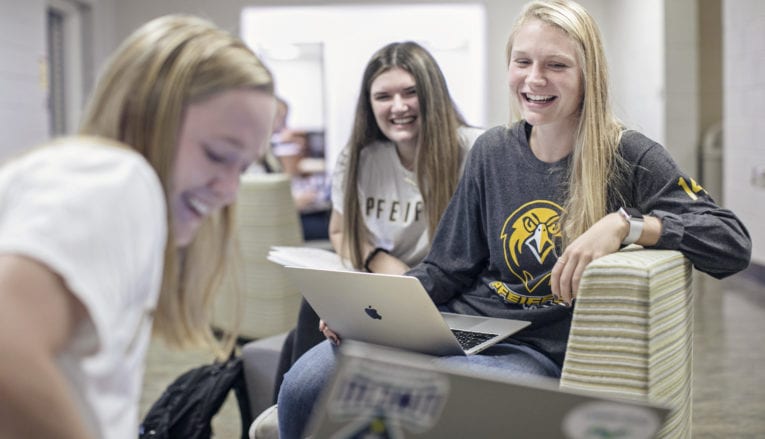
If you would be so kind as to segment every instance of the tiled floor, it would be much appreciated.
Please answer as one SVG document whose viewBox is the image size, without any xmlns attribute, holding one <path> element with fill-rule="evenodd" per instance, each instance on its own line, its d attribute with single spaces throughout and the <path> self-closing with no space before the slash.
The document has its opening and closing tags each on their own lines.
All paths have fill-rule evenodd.
<svg viewBox="0 0 765 439">
<path fill-rule="evenodd" d="M 765 438 L 765 319 L 765 285 L 745 275 L 738 275 L 719 282 L 706 276 L 695 283 L 696 303 L 694 349 L 694 407 L 693 428 L 694 438 Z"/>
<path fill-rule="evenodd" d="M 698 273 L 694 279 L 695 305 L 694 374 L 694 402 L 693 437 L 698 439 L 713 438 L 765 438 L 765 338 L 765 284 L 754 281 L 750 275 L 742 274 L 720 281 Z M 170 381 L 185 370 L 212 360 L 212 356 L 203 352 L 170 352 L 157 342 L 151 346 L 148 359 L 146 382 L 141 412 L 145 412 Z M 238 438 L 241 430 L 235 399 L 232 394 L 213 424 L 217 438 Z"/>
</svg>

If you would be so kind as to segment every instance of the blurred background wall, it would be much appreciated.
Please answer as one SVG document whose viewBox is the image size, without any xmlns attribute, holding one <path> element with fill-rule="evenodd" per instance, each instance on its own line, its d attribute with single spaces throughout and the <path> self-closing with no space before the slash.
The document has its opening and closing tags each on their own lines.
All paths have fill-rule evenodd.
<svg viewBox="0 0 765 439">
<path fill-rule="evenodd" d="M 614 105 L 624 122 L 667 146 L 682 167 L 720 202 L 740 215 L 754 235 L 754 262 L 765 266 L 765 234 L 758 227 L 765 217 L 765 153 L 760 125 L 765 116 L 765 3 L 758 0 L 581 0 L 600 23 L 610 63 Z M 103 62 L 125 36 L 147 20 L 168 13 L 198 14 L 239 35 L 247 28 L 252 41 L 266 38 L 264 26 L 249 28 L 243 21 L 243 11 L 291 6 L 306 8 L 376 7 L 460 5 L 479 10 L 483 28 L 450 29 L 454 35 L 471 35 L 470 41 L 482 42 L 482 53 L 472 54 L 479 65 L 470 65 L 470 73 L 458 79 L 451 73 L 450 88 L 472 124 L 488 126 L 507 123 L 509 116 L 504 47 L 513 20 L 525 2 L 520 0 L 445 1 L 401 1 L 394 5 L 373 1 L 263 0 L 122 0 L 0 0 L 0 158 L 7 157 L 53 136 L 74 132 L 83 102 Z M 323 82 L 346 84 L 344 97 L 326 93 L 332 88 L 321 90 L 323 127 L 306 127 L 325 130 L 328 162 L 344 142 L 352 108 L 333 108 L 331 103 L 353 101 L 360 82 L 358 66 L 371 54 L 337 65 L 338 55 L 329 55 L 321 49 Z M 443 29 L 443 22 L 433 19 L 406 30 L 407 15 L 400 13 L 401 28 L 392 39 L 423 39 L 423 29 Z M 345 30 L 352 22 L 318 20 L 315 25 L 320 29 L 330 26 Z M 371 14 L 363 24 L 370 32 L 387 26 L 375 20 L 380 14 Z M 346 35 L 349 45 L 368 32 L 357 28 Z M 301 41 L 322 46 L 322 41 Z"/>
</svg>

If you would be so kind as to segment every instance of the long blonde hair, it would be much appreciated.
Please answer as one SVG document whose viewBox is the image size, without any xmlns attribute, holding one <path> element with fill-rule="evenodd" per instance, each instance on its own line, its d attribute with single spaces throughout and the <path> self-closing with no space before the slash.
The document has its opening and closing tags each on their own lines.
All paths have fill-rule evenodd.
<svg viewBox="0 0 765 439">
<path fill-rule="evenodd" d="M 609 194 L 620 196 L 615 192 L 609 193 L 608 188 L 616 186 L 621 177 L 623 162 L 618 150 L 623 128 L 611 109 L 609 97 L 607 64 L 599 30 L 595 21 L 583 7 L 574 1 L 564 0 L 548 0 L 528 3 L 515 23 L 507 44 L 506 53 L 509 62 L 515 36 L 521 27 L 531 19 L 538 19 L 561 30 L 576 42 L 578 59 L 584 77 L 584 94 L 571 163 L 567 196 L 561 221 L 564 246 L 582 234 L 607 213 L 609 208 Z M 515 120 L 520 118 L 520 111 L 514 105 L 513 110 Z"/>
<path fill-rule="evenodd" d="M 185 110 L 190 104 L 204 100 L 217 93 L 235 88 L 254 89 L 273 95 L 274 88 L 272 76 L 255 54 L 238 39 L 208 22 L 192 16 L 170 15 L 147 22 L 127 38 L 109 60 L 86 109 L 81 127 L 81 133 L 111 138 L 127 144 L 144 156 L 157 173 L 168 197 L 179 135 Z M 223 279 L 234 272 L 238 254 L 235 237 L 234 208 L 230 205 L 204 222 L 190 245 L 183 249 L 176 248 L 171 226 L 165 250 L 163 281 L 154 321 L 155 331 L 174 346 L 209 344 L 220 356 L 232 348 L 236 333 L 230 334 L 222 348 L 212 333 L 210 323 L 214 294 Z M 168 207 L 167 225 L 172 225 L 171 211 Z"/>
<path fill-rule="evenodd" d="M 415 81 L 421 121 L 415 160 L 415 173 L 427 215 L 429 232 L 431 237 L 456 188 L 464 155 L 457 128 L 466 124 L 450 96 L 445 79 L 434 58 L 419 44 L 412 42 L 394 42 L 383 47 L 374 54 L 366 65 L 357 102 L 353 128 L 349 142 L 350 154 L 345 183 L 343 229 L 348 232 L 343 235 L 347 242 L 342 245 L 349 249 L 351 261 L 354 267 L 361 268 L 363 264 L 362 245 L 368 239 L 366 227 L 360 210 L 357 185 L 361 150 L 376 141 L 388 141 L 377 124 L 370 101 L 371 84 L 380 74 L 397 67 L 411 74 Z"/>
</svg>

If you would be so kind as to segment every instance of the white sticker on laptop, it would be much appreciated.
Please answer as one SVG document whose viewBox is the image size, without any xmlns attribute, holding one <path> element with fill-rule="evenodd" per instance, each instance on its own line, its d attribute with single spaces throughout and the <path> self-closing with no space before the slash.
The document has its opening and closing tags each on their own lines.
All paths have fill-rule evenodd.
<svg viewBox="0 0 765 439">
<path fill-rule="evenodd" d="M 334 422 L 349 422 L 346 426 L 336 433 L 333 438 L 371 437 L 380 438 L 403 438 L 405 431 L 416 433 L 427 431 L 437 423 L 448 398 L 449 390 L 449 382 L 447 377 L 437 372 L 403 367 L 397 367 L 395 375 L 390 373 L 391 364 L 384 365 L 366 361 L 353 360 L 353 364 L 348 364 L 337 378 L 334 390 L 327 404 L 328 415 Z"/>
<path fill-rule="evenodd" d="M 631 406 L 609 402 L 590 402 L 578 406 L 570 411 L 563 419 L 562 427 L 565 437 L 571 439 L 599 439 L 603 438 L 636 439 L 649 439 L 654 437 L 660 427 L 660 420 L 655 413 L 645 407 Z"/>
</svg>

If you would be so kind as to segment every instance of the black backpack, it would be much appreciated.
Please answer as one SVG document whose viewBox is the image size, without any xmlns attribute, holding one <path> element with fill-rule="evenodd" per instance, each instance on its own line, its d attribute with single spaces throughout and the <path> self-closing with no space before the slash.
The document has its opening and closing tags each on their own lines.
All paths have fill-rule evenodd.
<svg viewBox="0 0 765 439">
<path fill-rule="evenodd" d="M 218 412 L 225 401 L 231 389 L 235 391 L 238 403 L 242 425 L 242 439 L 248 439 L 248 432 L 252 419 L 244 376 L 242 359 L 238 357 L 232 357 L 224 362 L 217 362 L 192 369 L 184 373 L 171 383 L 149 410 L 139 429 L 139 439 L 208 439 L 213 436 L 211 420 Z"/>
</svg>

